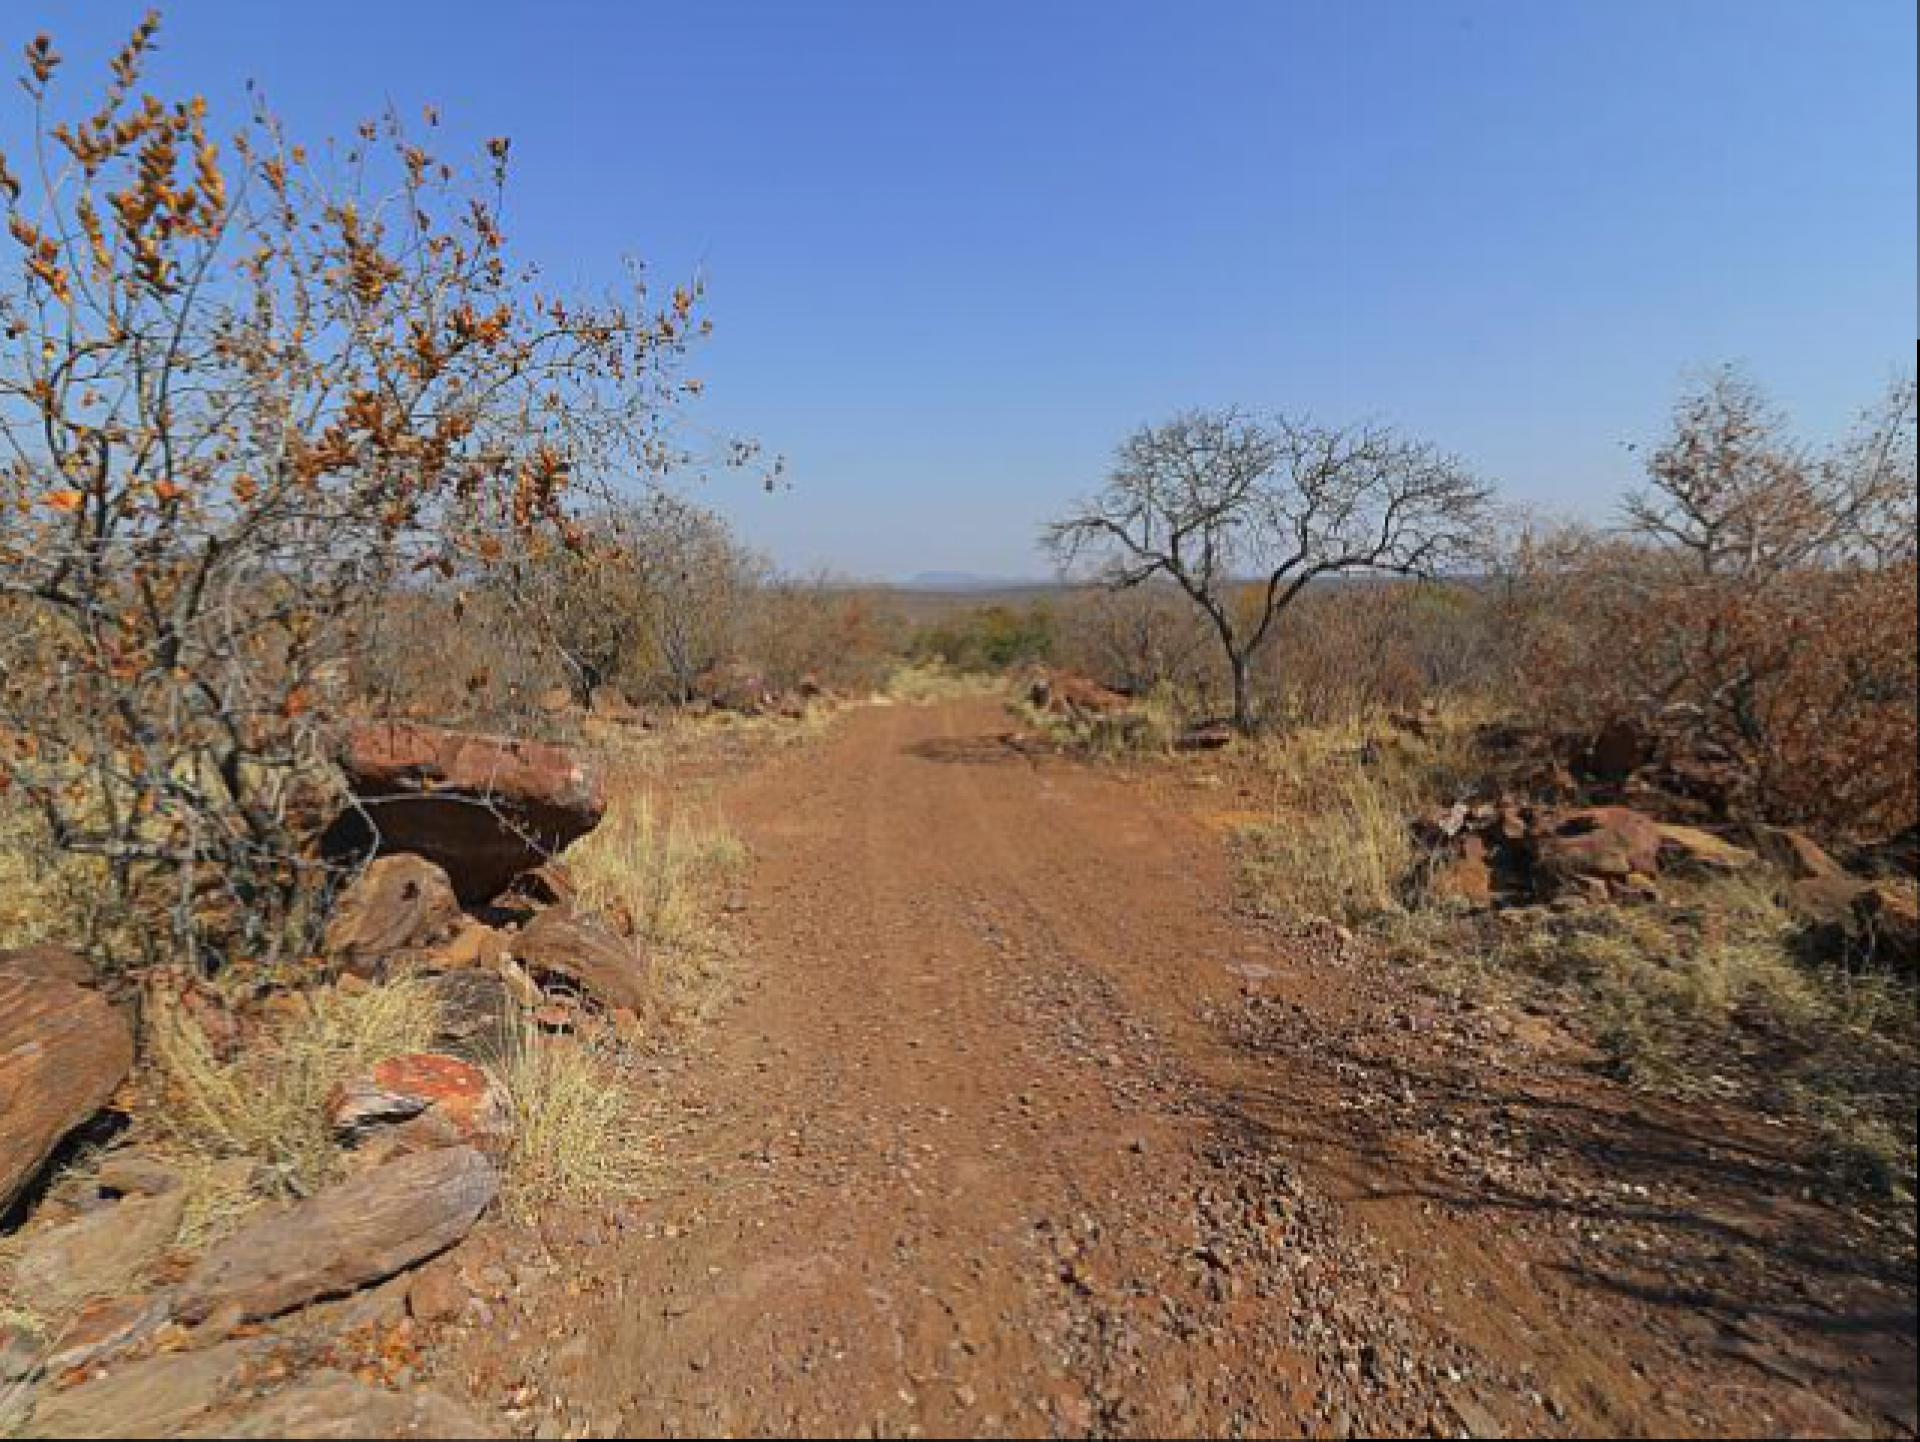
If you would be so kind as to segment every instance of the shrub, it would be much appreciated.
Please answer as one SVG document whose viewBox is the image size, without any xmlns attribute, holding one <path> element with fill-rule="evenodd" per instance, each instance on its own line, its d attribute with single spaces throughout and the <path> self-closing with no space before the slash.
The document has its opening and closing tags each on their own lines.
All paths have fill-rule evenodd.
<svg viewBox="0 0 1920 1442">
<path fill-rule="evenodd" d="M 325 800 L 327 732 L 344 666 L 366 645 L 389 597 L 429 577 L 475 577 L 530 535 L 572 544 L 571 498 L 620 477 L 657 478 L 674 460 L 663 421 L 685 389 L 679 363 L 703 329 L 690 288 L 656 305 L 637 281 L 627 298 L 581 305 L 529 289 L 499 227 L 509 144 L 497 139 L 477 180 L 444 165 L 394 117 L 362 127 L 340 164 L 315 159 L 264 112 L 223 141 L 198 96 L 174 103 L 137 91 L 158 22 L 149 16 L 118 55 L 99 106 L 66 121 L 54 109 L 60 58 L 44 36 L 27 49 L 37 151 L 17 166 L 0 156 L 0 194 L 15 251 L 0 280 L 0 425 L 9 454 L 0 476 L 0 734 L 0 777 L 45 816 L 57 846 L 102 858 L 120 902 L 165 910 L 150 948 L 204 961 L 301 951 L 313 928 L 319 864 L 302 845 L 304 820 Z"/>
</svg>

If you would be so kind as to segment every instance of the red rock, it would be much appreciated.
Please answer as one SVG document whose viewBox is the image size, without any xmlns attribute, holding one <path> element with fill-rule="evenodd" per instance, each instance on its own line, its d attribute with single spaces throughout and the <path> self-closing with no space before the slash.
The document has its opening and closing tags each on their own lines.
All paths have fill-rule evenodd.
<svg viewBox="0 0 1920 1442">
<path fill-rule="evenodd" d="M 101 1110 L 128 1075 L 134 1058 L 133 1034 L 126 1017 L 96 991 L 56 977 L 35 978 L 0 971 L 0 1213 L 8 1209 L 69 1132 Z"/>
<path fill-rule="evenodd" d="M 1536 871 L 1550 884 L 1583 879 L 1622 884 L 1631 876 L 1658 876 L 1663 840 L 1659 823 L 1639 812 L 1623 807 L 1601 807 L 1555 813 L 1542 819 L 1530 837 Z"/>
<path fill-rule="evenodd" d="M 1457 901 L 1476 908 L 1491 906 L 1494 900 L 1494 874 L 1488 860 L 1485 841 L 1477 835 L 1468 835 L 1461 842 L 1459 854 L 1440 861 L 1430 876 L 1428 890 L 1433 896 Z"/>
<path fill-rule="evenodd" d="M 365 855 L 368 850 L 419 854 L 443 867 L 463 904 L 480 904 L 499 894 L 517 876 L 536 867 L 597 825 L 606 807 L 600 773 L 567 748 L 527 741 L 478 735 L 405 722 L 388 721 L 351 726 L 336 757 L 357 804 L 334 821 L 322 843 L 329 856 Z"/>
<path fill-rule="evenodd" d="M 385 1092 L 422 1101 L 435 1120 L 450 1126 L 458 1140 L 476 1145 L 496 1143 L 507 1134 L 510 1116 L 503 1097 L 486 1071 L 470 1062 L 445 1054 L 417 1053 L 387 1059 L 375 1065 L 370 1076 L 374 1085 Z"/>
<path fill-rule="evenodd" d="M 55 979 L 83 986 L 93 986 L 97 979 L 92 963 L 78 953 L 64 947 L 43 944 L 15 949 L 0 949 L 0 971 L 31 979 Z"/>
</svg>

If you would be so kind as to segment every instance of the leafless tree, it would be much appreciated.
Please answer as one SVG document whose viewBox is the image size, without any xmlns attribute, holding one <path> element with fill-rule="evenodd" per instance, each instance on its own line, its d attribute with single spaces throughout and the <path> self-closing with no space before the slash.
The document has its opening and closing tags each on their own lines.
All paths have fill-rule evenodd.
<svg viewBox="0 0 1920 1442">
<path fill-rule="evenodd" d="M 1132 588 L 1162 576 L 1174 582 L 1211 622 L 1233 681 L 1233 724 L 1246 733 L 1258 722 L 1250 682 L 1253 661 L 1275 637 L 1279 620 L 1307 588 L 1321 578 L 1356 572 L 1430 576 L 1473 553 L 1490 493 L 1459 461 L 1383 426 L 1328 427 L 1284 416 L 1269 419 L 1232 410 L 1188 412 L 1138 431 L 1122 444 L 1104 489 L 1043 531 L 1043 540 L 1064 571 L 1091 560 L 1109 585 Z"/>
</svg>

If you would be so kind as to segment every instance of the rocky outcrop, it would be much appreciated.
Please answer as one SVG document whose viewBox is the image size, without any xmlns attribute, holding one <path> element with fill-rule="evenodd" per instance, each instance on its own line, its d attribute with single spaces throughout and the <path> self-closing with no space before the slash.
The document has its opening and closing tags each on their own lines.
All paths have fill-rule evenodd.
<svg viewBox="0 0 1920 1442">
<path fill-rule="evenodd" d="M 134 1058 L 133 1032 L 125 1016 L 96 991 L 61 978 L 0 971 L 0 1214 L 10 1207 L 67 1135 L 102 1109 L 127 1076 Z"/>
<path fill-rule="evenodd" d="M 598 824 L 606 805 L 600 773 L 567 748 L 535 742 L 479 735 L 406 722 L 384 721 L 349 728 L 336 758 L 355 803 L 328 828 L 322 847 L 334 857 L 364 856 L 372 851 L 420 855 L 443 867 L 463 905 L 482 904 Z"/>
<path fill-rule="evenodd" d="M 347 1181 L 285 1211 L 253 1223 L 206 1254 L 185 1280 L 174 1304 L 177 1317 L 195 1323 L 218 1314 L 238 1322 L 272 1317 L 320 1299 L 343 1295 L 387 1278 L 440 1252 L 463 1237 L 498 1193 L 499 1178 L 492 1164 L 472 1147 L 455 1147 L 406 1156 Z"/>
</svg>

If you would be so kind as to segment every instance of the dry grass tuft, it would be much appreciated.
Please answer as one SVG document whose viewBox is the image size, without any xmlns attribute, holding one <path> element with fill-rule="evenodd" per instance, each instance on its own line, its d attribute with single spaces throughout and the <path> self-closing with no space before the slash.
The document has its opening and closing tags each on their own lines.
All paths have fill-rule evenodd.
<svg viewBox="0 0 1920 1442">
<path fill-rule="evenodd" d="M 72 944 L 89 935 L 89 898 L 98 898 L 103 870 L 97 863 L 57 852 L 40 817 L 23 806 L 0 800 L 0 947 L 16 947 L 48 942 Z"/>
<path fill-rule="evenodd" d="M 657 945 L 670 948 L 702 945 L 709 939 L 710 914 L 717 889 L 747 862 L 746 846 L 717 818 L 702 823 L 679 813 L 664 818 L 648 789 L 634 788 L 615 795 L 601 824 L 566 853 L 566 866 L 585 907 L 629 920 L 636 934 Z"/>
<path fill-rule="evenodd" d="M 879 696 L 886 702 L 902 704 L 925 704 L 1002 694 L 1006 682 L 999 677 L 954 670 L 940 662 L 906 664 L 896 669 L 888 678 Z"/>
<path fill-rule="evenodd" d="M 438 1028 L 438 1007 L 424 981 L 400 977 L 356 994 L 330 989 L 305 994 L 299 1014 L 279 1019 L 231 1060 L 221 1060 L 197 1022 L 182 1007 L 161 998 L 149 1009 L 147 1047 L 158 1104 L 151 1110 L 160 1152 L 188 1163 L 188 1178 L 204 1184 L 190 1202 L 189 1228 L 204 1234 L 219 1229 L 226 1218 L 245 1205 L 244 1193 L 255 1188 L 298 1196 L 311 1195 L 339 1174 L 342 1154 L 326 1123 L 324 1102 L 331 1089 L 385 1058 L 431 1048 Z M 243 1183 L 239 1169 L 212 1165 L 230 1159 L 253 1162 L 250 1178 Z"/>
<path fill-rule="evenodd" d="M 543 1035 L 530 1025 L 510 1056 L 491 1071 L 509 1102 L 514 1132 L 506 1163 L 508 1206 L 526 1215 L 545 1204 L 627 1194 L 642 1186 L 659 1162 L 654 1134 L 638 1113 L 636 1083 L 623 1069 L 624 1055 L 614 1044 Z"/>
</svg>

